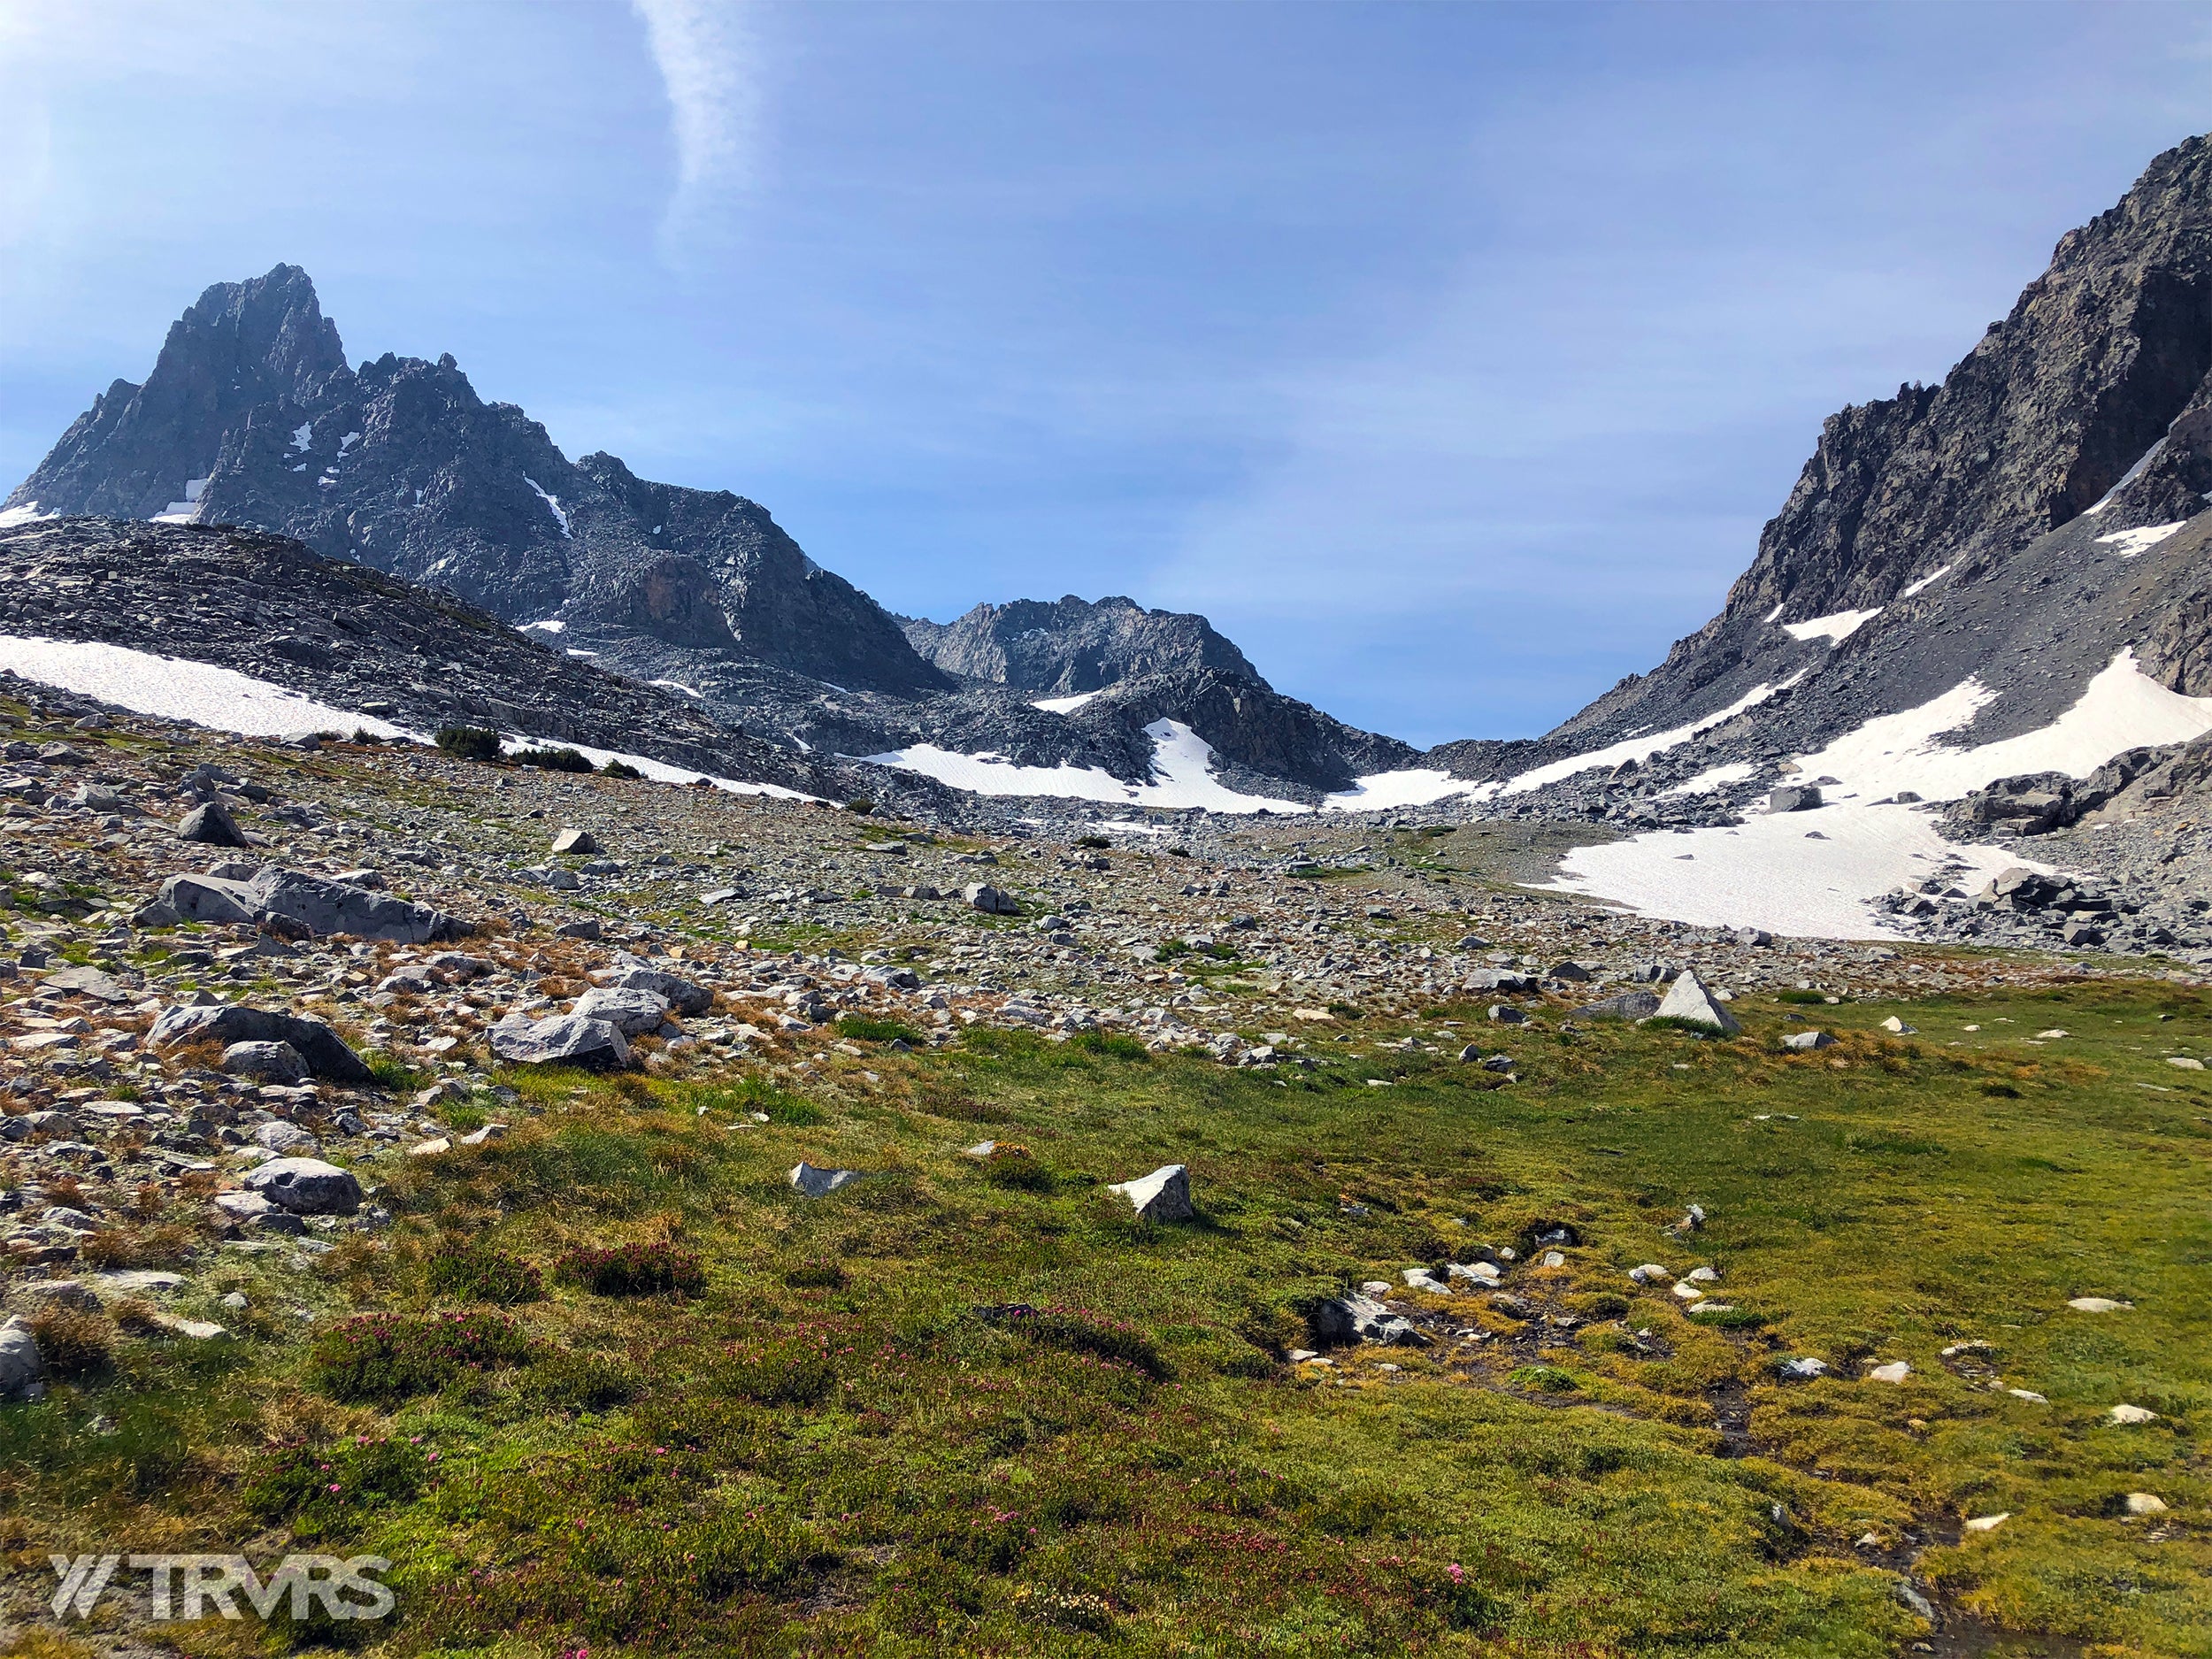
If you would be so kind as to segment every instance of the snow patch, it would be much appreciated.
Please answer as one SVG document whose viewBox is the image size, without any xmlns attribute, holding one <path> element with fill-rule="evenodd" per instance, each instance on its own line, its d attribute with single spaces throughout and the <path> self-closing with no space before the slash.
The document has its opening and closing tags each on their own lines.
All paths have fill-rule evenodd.
<svg viewBox="0 0 2212 1659">
<path fill-rule="evenodd" d="M 304 453 L 310 449 L 311 444 L 312 430 L 311 423 L 303 423 L 293 430 L 291 436 L 291 447 L 295 451 Z"/>
<path fill-rule="evenodd" d="M 1909 598 L 1916 595 L 1947 575 L 1955 567 L 1948 563 L 1923 577 L 1917 579 L 1901 589 L 1899 597 Z"/>
<path fill-rule="evenodd" d="M 1763 682 L 1733 703 L 1690 724 L 1658 733 L 1624 740 L 1608 747 L 1533 769 L 1503 783 L 1481 786 L 1475 793 L 1479 799 L 1532 791 L 1590 769 L 1616 767 L 1631 759 L 1640 762 L 1724 724 L 1797 683 L 1802 672 L 1776 686 Z"/>
<path fill-rule="evenodd" d="M 1496 786 L 1458 778 L 1445 770 L 1414 768 L 1358 777 L 1350 789 L 1329 795 L 1325 800 L 1325 810 L 1386 810 L 1400 807 L 1425 805 L 1444 799 L 1496 789 Z"/>
<path fill-rule="evenodd" d="M 340 457 L 343 457 L 352 445 L 361 441 L 363 434 L 357 430 L 342 435 L 340 445 Z"/>
<path fill-rule="evenodd" d="M 1847 611 L 1797 623 L 1783 624 L 1784 630 L 1801 641 L 1824 637 L 1832 643 L 1839 643 L 1880 613 L 1881 606 L 1866 610 Z"/>
<path fill-rule="evenodd" d="M 2185 526 L 2186 520 L 2140 527 L 2096 537 L 2097 544 L 2113 546 L 2121 558 L 2133 558 L 2167 539 Z"/>
<path fill-rule="evenodd" d="M 2012 738 L 1970 748 L 1940 748 L 1934 740 L 1966 726 L 1997 697 L 1974 677 L 1917 708 L 1871 720 L 1798 763 L 1807 776 L 1836 775 L 1845 788 L 1870 798 L 1909 789 L 1930 800 L 1955 800 L 2003 777 L 2052 770 L 2081 779 L 2129 747 L 2183 742 L 2212 730 L 2212 698 L 2193 699 L 2170 690 L 2142 673 L 2131 649 L 2124 649 L 2085 688 L 2079 699 L 2051 725 Z"/>
<path fill-rule="evenodd" d="M 1959 880 L 1969 887 L 2025 860 L 2001 848 L 1953 845 L 1943 839 L 1927 816 L 1909 807 L 1848 803 L 1811 812 L 1755 816 L 1736 827 L 1654 832 L 1617 842 L 1574 849 L 1548 888 L 1619 902 L 1646 914 L 1704 926 L 1758 926 L 1802 937 L 1858 939 L 1899 936 L 1893 922 L 1867 909 L 1866 902 L 1949 859 L 1972 866 Z M 1816 826 L 1824 839 L 1807 838 Z"/>
<path fill-rule="evenodd" d="M 649 682 L 653 686 L 672 690 L 695 699 L 703 699 L 703 694 L 695 688 L 672 680 L 657 679 Z"/>
<path fill-rule="evenodd" d="M 186 480 L 184 487 L 184 500 L 169 502 L 161 513 L 152 516 L 151 522 L 170 523 L 190 523 L 197 520 L 199 498 L 211 476 Z"/>
<path fill-rule="evenodd" d="M 1097 690 L 1067 696 L 1045 699 L 1033 702 L 1032 706 L 1044 710 L 1064 715 L 1072 713 L 1101 694 Z"/>
<path fill-rule="evenodd" d="M 1296 802 L 1242 794 L 1226 787 L 1213 774 L 1214 751 L 1193 729 L 1180 722 L 1163 718 L 1143 728 L 1155 743 L 1151 782 L 1133 785 L 1097 767 L 1079 767 L 1063 762 L 1052 767 L 1018 764 L 984 755 L 962 755 L 926 744 L 863 757 L 868 763 L 919 772 L 952 787 L 990 796 L 1041 795 L 1174 810 L 1193 807 L 1229 813 L 1257 812 L 1306 813 L 1314 810 Z"/>
<path fill-rule="evenodd" d="M 1786 603 L 1778 603 L 1774 609 L 1763 620 L 1763 624 L 1770 625 L 1779 619 L 1786 607 Z"/>
<path fill-rule="evenodd" d="M 1756 763 L 1739 762 L 1716 765 L 1678 785 L 1661 792 L 1658 797 L 1662 799 L 1713 793 L 1726 786 L 1747 780 L 1756 775 L 1760 768 Z"/>
<path fill-rule="evenodd" d="M 564 632 L 566 626 L 564 620 L 549 618 L 522 625 L 520 631 L 525 632 L 537 631 L 557 636 Z"/>
<path fill-rule="evenodd" d="M 569 518 L 557 499 L 546 491 L 526 474 L 525 482 L 548 506 L 557 523 L 563 538 L 571 538 Z"/>
<path fill-rule="evenodd" d="M 385 737 L 416 735 L 376 718 L 334 708 L 285 687 L 225 668 L 94 641 L 59 641 L 35 636 L 0 635 L 0 667 L 29 680 L 98 699 L 137 713 L 250 735 L 285 735 L 309 731 L 363 729 Z"/>
<path fill-rule="evenodd" d="M 58 517 L 58 513 L 42 514 L 39 511 L 39 503 L 34 501 L 21 506 L 0 510 L 0 529 Z"/>
</svg>

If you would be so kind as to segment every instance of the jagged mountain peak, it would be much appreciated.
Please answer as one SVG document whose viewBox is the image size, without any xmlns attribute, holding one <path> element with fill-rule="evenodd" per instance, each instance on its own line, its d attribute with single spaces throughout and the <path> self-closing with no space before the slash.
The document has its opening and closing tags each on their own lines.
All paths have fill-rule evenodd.
<svg viewBox="0 0 2212 1659">
<path fill-rule="evenodd" d="M 1060 697 L 1095 692 L 1123 680 L 1156 674 L 1209 672 L 1265 687 L 1265 682 L 1239 649 L 1201 615 L 1148 610 L 1125 595 L 1109 595 L 1091 603 L 1071 594 L 1056 602 L 1028 600 L 979 604 L 949 624 L 902 618 L 909 641 L 938 667 L 970 681 L 1005 685 L 1012 689 Z"/>
</svg>

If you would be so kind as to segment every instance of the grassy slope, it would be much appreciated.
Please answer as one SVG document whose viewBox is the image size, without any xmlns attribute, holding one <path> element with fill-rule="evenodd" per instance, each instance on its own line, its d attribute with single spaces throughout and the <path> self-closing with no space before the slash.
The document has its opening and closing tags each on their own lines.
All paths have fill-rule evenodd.
<svg viewBox="0 0 2212 1659">
<path fill-rule="evenodd" d="M 2197 992 L 2092 987 L 2010 1002 L 1913 1004 L 1917 1039 L 1886 1039 L 1874 1005 L 1820 1010 L 1842 1047 L 1784 1056 L 1771 1037 L 1802 1022 L 1767 1005 L 1732 1044 L 1627 1028 L 1511 1036 L 1520 1083 L 1363 1040 L 1323 1072 L 1276 1077 L 983 1035 L 949 1055 L 855 1063 L 810 1102 L 657 1081 L 514 1079 L 544 1110 L 505 1142 L 392 1171 L 395 1234 L 345 1245 L 311 1272 L 227 1253 L 207 1291 L 247 1290 L 228 1355 L 119 1339 L 115 1371 L 0 1418 L 18 1599 L 50 1594 L 50 1548 L 337 1546 L 392 1557 L 406 1622 L 370 1631 L 392 1651 L 1268 1654 L 1885 1655 L 1924 1630 L 1892 1592 L 1908 1533 L 1940 1539 L 1916 1570 L 1991 1625 L 2082 1640 L 2114 1654 L 2196 1655 L 2212 1646 L 2212 1555 L 2193 1525 L 2211 1492 L 2192 1435 L 2212 1398 L 2206 1183 L 2212 1089 L 2162 1058 L 2212 1041 L 2212 1006 Z M 538 1357 L 394 1404 L 340 1403 L 312 1379 L 308 1331 L 358 1309 L 428 1307 L 424 1258 L 441 1238 L 496 1243 L 546 1268 L 548 1298 L 512 1310 Z M 1514 1274 L 1532 1309 L 1581 1317 L 1571 1331 L 1454 1300 L 1456 1322 L 1489 1340 L 1340 1356 L 1334 1369 L 1280 1365 L 1311 1296 L 1522 1234 L 1540 1219 L 1581 1231 L 1567 1267 Z M 704 1257 L 709 1290 L 693 1300 L 591 1296 L 552 1271 L 568 1246 L 676 1240 Z M 1624 1272 L 1640 1261 L 1721 1269 L 1720 1296 L 1766 1321 L 1737 1332 L 1702 1328 Z M 1147 1228 L 1099 1186 L 1177 1159 L 1193 1166 L 1202 1224 Z M 985 1135 L 1022 1142 L 1058 1179 L 1051 1191 L 995 1185 L 956 1148 Z M 1774 1359 L 1910 1363 L 1903 1385 L 1841 1378 L 1778 1386 Z M 829 1199 L 801 1200 L 783 1179 L 799 1157 L 876 1172 Z M 1946 1366 L 1939 1350 L 1968 1337 L 1996 1345 L 1973 1369 L 2049 1396 L 2036 1405 Z M 186 1651 L 245 1651 L 251 1624 L 175 1633 Z M 1056 1323 L 973 1311 L 1012 1302 L 1088 1310 Z M 2085 1316 L 2063 1304 L 2085 1294 L 2132 1300 L 2131 1312 Z M 1689 1241 L 1663 1233 L 1694 1202 L 1712 1217 Z M 2136 1489 L 2174 1507 L 2153 1521 L 2122 1512 Z M 1960 1544 L 1959 1519 L 2001 1511 L 2011 1520 Z M 2161 1413 L 2136 1428 L 2102 1420 L 2122 1401 Z M 305 1441 L 315 1479 L 284 1482 Z"/>
</svg>

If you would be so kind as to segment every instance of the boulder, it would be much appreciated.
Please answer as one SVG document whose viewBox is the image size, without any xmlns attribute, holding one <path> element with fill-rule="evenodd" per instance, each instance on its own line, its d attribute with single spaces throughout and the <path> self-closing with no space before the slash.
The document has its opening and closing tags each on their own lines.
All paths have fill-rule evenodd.
<svg viewBox="0 0 2212 1659">
<path fill-rule="evenodd" d="M 262 868 L 250 885 L 256 918 L 289 918 L 319 936 L 341 933 L 360 938 L 416 944 L 456 937 L 462 931 L 459 922 L 433 909 L 379 891 L 273 864 Z"/>
<path fill-rule="evenodd" d="M 1325 1347 L 1357 1342 L 1389 1346 L 1427 1347 L 1431 1340 L 1408 1319 L 1390 1312 L 1383 1303 L 1363 1294 L 1354 1294 L 1324 1301 L 1315 1308 L 1309 1320 L 1317 1340 Z"/>
<path fill-rule="evenodd" d="M 220 1069 L 227 1074 L 251 1078 L 265 1082 L 296 1086 L 312 1074 L 303 1056 L 288 1041 L 245 1041 L 230 1043 L 223 1054 Z"/>
<path fill-rule="evenodd" d="M 695 1015 L 706 1012 L 712 1006 L 713 992 L 682 978 L 628 956 L 618 956 L 604 983 L 613 988 L 649 992 L 664 998 L 669 1005 L 683 1014 Z"/>
<path fill-rule="evenodd" d="M 601 853 L 604 849 L 588 832 L 572 827 L 562 830 L 552 841 L 550 851 L 556 855 L 591 856 Z"/>
<path fill-rule="evenodd" d="M 1486 1017 L 1491 1023 L 1518 1025 L 1526 1023 L 1526 1016 L 1518 1009 L 1510 1005 L 1492 1005 L 1487 1009 Z"/>
<path fill-rule="evenodd" d="M 1709 1026 L 1727 1036 L 1740 1033 L 1742 1025 L 1710 993 L 1694 971 L 1686 970 L 1672 984 L 1654 1018 L 1678 1018 Z"/>
<path fill-rule="evenodd" d="M 181 919 L 221 925 L 253 924 L 257 913 L 257 900 L 248 883 L 211 876 L 180 874 L 166 879 L 160 891 L 160 902 L 171 908 Z"/>
<path fill-rule="evenodd" d="M 357 1210 L 364 1194 L 352 1173 L 320 1160 L 308 1157 L 278 1157 L 248 1172 L 244 1178 L 246 1187 L 286 1211 L 299 1215 L 349 1214 Z"/>
<path fill-rule="evenodd" d="M 664 1020 L 670 1004 L 656 991 L 603 987 L 586 991 L 574 1003 L 572 1012 L 574 1018 L 612 1024 L 626 1038 L 656 1031 Z"/>
<path fill-rule="evenodd" d="M 219 801 L 209 801 L 188 812 L 177 826 L 177 836 L 187 841 L 221 847 L 243 848 L 250 844 L 229 812 Z"/>
<path fill-rule="evenodd" d="M 0 1399 L 17 1400 L 43 1397 L 45 1367 L 31 1331 L 20 1317 L 11 1315 L 0 1327 Z"/>
<path fill-rule="evenodd" d="M 134 995 L 105 972 L 91 966 L 68 966 L 48 973 L 42 983 L 43 989 L 71 993 L 112 1003 L 131 1002 Z"/>
<path fill-rule="evenodd" d="M 282 1119 L 258 1125 L 252 1137 L 255 1143 L 280 1156 L 313 1157 L 319 1156 L 320 1148 L 314 1136 L 296 1123 Z"/>
<path fill-rule="evenodd" d="M 1787 813 L 1820 808 L 1824 803 L 1821 789 L 1813 784 L 1779 787 L 1770 793 L 1768 809 L 1770 814 Z"/>
<path fill-rule="evenodd" d="M 1587 983 L 1594 977 L 1586 966 L 1570 958 L 1556 963 L 1548 970 L 1546 977 L 1565 983 Z"/>
<path fill-rule="evenodd" d="M 1012 897 L 990 884 L 976 883 L 966 886 L 962 891 L 963 901 L 972 909 L 982 914 L 1015 915 L 1019 914 L 1019 906 Z"/>
<path fill-rule="evenodd" d="M 815 1166 L 803 1160 L 789 1172 L 789 1184 L 808 1198 L 823 1196 L 862 1179 L 861 1172 L 846 1169 L 834 1169 Z"/>
<path fill-rule="evenodd" d="M 1834 1046 L 1836 1039 L 1823 1031 L 1812 1030 L 1801 1033 L 1785 1035 L 1781 1041 L 1786 1048 L 1800 1051 L 1810 1051 Z"/>
<path fill-rule="evenodd" d="M 1187 1166 L 1170 1164 L 1143 1177 L 1110 1186 L 1108 1190 L 1128 1199 L 1140 1219 L 1164 1223 L 1187 1221 L 1195 1218 Z"/>
<path fill-rule="evenodd" d="M 362 1084 L 374 1081 L 369 1068 L 331 1027 L 314 1020 L 233 1004 L 215 1003 L 168 1008 L 157 1020 L 147 1039 L 150 1048 L 162 1048 L 200 1041 L 213 1041 L 228 1046 L 242 1042 L 288 1043 L 296 1051 L 314 1076 L 337 1083 Z"/>
<path fill-rule="evenodd" d="M 520 1064 L 563 1064 L 592 1069 L 626 1069 L 631 1064 L 630 1051 L 621 1032 L 610 1021 L 572 1014 L 537 1020 L 522 1014 L 511 1014 L 489 1029 L 491 1048 L 500 1059 Z"/>
<path fill-rule="evenodd" d="M 1620 992 L 1573 1010 L 1573 1018 L 1610 1018 L 1638 1020 L 1657 1014 L 1663 999 L 1652 991 L 1638 988 Z"/>
</svg>

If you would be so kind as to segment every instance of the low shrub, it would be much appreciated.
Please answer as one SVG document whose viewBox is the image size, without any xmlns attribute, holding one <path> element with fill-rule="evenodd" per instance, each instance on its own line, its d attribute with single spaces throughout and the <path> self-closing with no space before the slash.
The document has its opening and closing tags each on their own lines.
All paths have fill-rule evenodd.
<svg viewBox="0 0 2212 1659">
<path fill-rule="evenodd" d="M 841 1036 L 856 1041 L 883 1042 L 902 1041 L 912 1046 L 920 1046 L 925 1040 L 917 1030 L 896 1021 L 858 1015 L 844 1015 L 836 1019 L 835 1028 Z"/>
<path fill-rule="evenodd" d="M 695 1295 L 704 1293 L 705 1279 L 701 1259 L 695 1253 L 672 1244 L 653 1241 L 604 1248 L 584 1247 L 571 1250 L 560 1259 L 561 1275 L 599 1295 L 625 1296 L 671 1294 Z"/>
<path fill-rule="evenodd" d="M 1112 844 L 1109 837 L 1096 834 L 1086 834 L 1076 839 L 1074 845 L 1080 849 L 1094 850 L 1102 850 L 1110 849 Z"/>
<path fill-rule="evenodd" d="M 428 1258 L 427 1279 L 433 1294 L 506 1305 L 541 1300 L 543 1294 L 541 1272 L 535 1263 L 485 1244 L 464 1244 L 442 1248 Z"/>
<path fill-rule="evenodd" d="M 293 1538 L 303 1541 L 350 1527 L 364 1510 L 411 1500 L 422 1488 L 432 1460 L 415 1441 L 364 1436 L 325 1445 L 289 1444 L 264 1452 L 250 1472 L 241 1495 L 248 1510 L 264 1522 L 288 1522 Z"/>
<path fill-rule="evenodd" d="M 1041 1347 L 1079 1354 L 1133 1368 L 1155 1381 L 1164 1380 L 1172 1373 L 1150 1337 L 1133 1325 L 1085 1310 L 1055 1305 L 1035 1306 L 1018 1303 L 977 1309 L 978 1316 Z"/>
<path fill-rule="evenodd" d="M 1824 1005 L 1827 1000 L 1824 995 L 1816 991 L 1796 989 L 1787 989 L 1777 994 L 1777 1001 L 1786 1003 L 1800 1005 Z"/>
<path fill-rule="evenodd" d="M 439 749 L 457 758 L 478 762 L 497 761 L 501 753 L 501 740 L 497 733 L 488 729 L 457 726 L 439 728 L 433 740 Z"/>
<path fill-rule="evenodd" d="M 104 1315 L 57 1304 L 48 1304 L 30 1317 L 29 1327 L 48 1374 L 61 1379 L 71 1380 L 96 1375 L 107 1370 L 112 1360 L 111 1324 Z"/>
<path fill-rule="evenodd" d="M 1057 1174 L 1048 1165 L 1034 1157 L 1025 1147 L 1002 1142 L 980 1162 L 985 1181 L 997 1187 L 1048 1194 L 1059 1189 Z"/>
<path fill-rule="evenodd" d="M 521 1386 L 524 1396 L 545 1407 L 572 1411 L 600 1411 L 629 1402 L 639 1395 L 641 1379 L 627 1363 L 596 1354 L 565 1352 L 547 1357 L 533 1367 Z"/>
<path fill-rule="evenodd" d="M 1179 959 L 1192 954 L 1192 948 L 1186 941 L 1179 939 L 1170 939 L 1157 945 L 1155 951 L 1155 961 L 1168 962 Z"/>
<path fill-rule="evenodd" d="M 1539 1364 L 1517 1368 L 1508 1379 L 1511 1386 L 1526 1390 L 1555 1394 L 1578 1391 L 1580 1386 L 1577 1379 L 1568 1372 L 1556 1367 Z"/>
<path fill-rule="evenodd" d="M 518 764 L 570 773 L 589 773 L 595 769 L 588 758 L 572 748 L 561 748 L 526 749 L 515 751 L 511 757 Z"/>
<path fill-rule="evenodd" d="M 856 797 L 846 802 L 846 810 L 861 815 L 872 815 L 876 810 L 876 805 L 872 801 L 864 797 Z"/>
<path fill-rule="evenodd" d="M 726 1394 L 762 1405 L 803 1406 L 818 1403 L 836 1387 L 837 1373 L 826 1343 L 817 1333 L 812 1338 L 798 1335 L 735 1345 L 727 1351 L 730 1363 L 717 1374 L 717 1386 Z"/>
<path fill-rule="evenodd" d="M 782 1281 L 789 1287 L 801 1288 L 843 1289 L 849 1282 L 849 1277 L 842 1266 L 833 1262 L 812 1262 L 797 1264 L 785 1271 Z"/>
<path fill-rule="evenodd" d="M 527 1338 L 511 1317 L 480 1312 L 455 1312 L 422 1316 L 364 1314 L 343 1320 L 319 1337 L 310 1352 L 310 1375 L 316 1386 L 337 1400 L 351 1402 L 390 1402 L 436 1391 L 463 1374 L 526 1365 L 532 1357 Z"/>
<path fill-rule="evenodd" d="M 1152 1056 L 1141 1041 L 1127 1034 L 1092 1031 L 1079 1033 L 1071 1038 L 1070 1046 L 1093 1055 L 1138 1062 L 1148 1061 Z"/>
<path fill-rule="evenodd" d="M 630 780 L 641 780 L 644 775 L 640 769 L 627 763 L 611 757 L 600 769 L 601 774 L 607 777 Z"/>
</svg>

